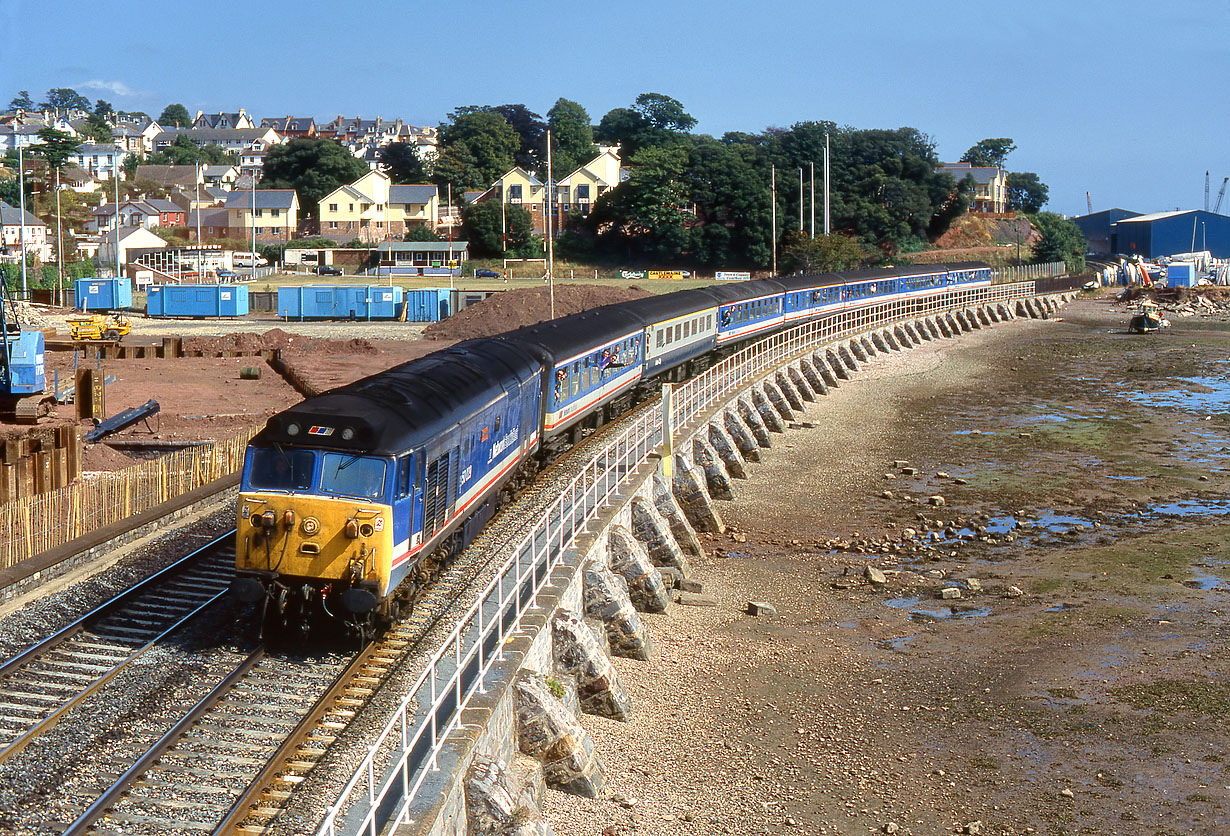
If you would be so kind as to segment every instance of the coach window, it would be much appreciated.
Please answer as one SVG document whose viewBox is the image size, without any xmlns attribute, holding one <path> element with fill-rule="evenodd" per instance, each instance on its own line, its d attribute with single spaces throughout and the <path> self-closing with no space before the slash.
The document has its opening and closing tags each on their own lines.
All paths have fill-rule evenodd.
<svg viewBox="0 0 1230 836">
<path fill-rule="evenodd" d="M 311 486 L 314 462 L 314 455 L 310 450 L 293 451 L 274 448 L 253 448 L 251 455 L 251 466 L 249 480 L 252 488 L 290 491 L 307 489 Z"/>
<path fill-rule="evenodd" d="M 571 394 L 576 395 L 580 390 L 580 364 L 579 361 L 573 363 L 571 379 Z"/>
</svg>

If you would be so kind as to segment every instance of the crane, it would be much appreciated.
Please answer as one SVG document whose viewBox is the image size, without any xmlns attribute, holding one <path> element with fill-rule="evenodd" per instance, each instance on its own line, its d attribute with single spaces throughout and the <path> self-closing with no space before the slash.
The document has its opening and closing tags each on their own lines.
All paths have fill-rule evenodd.
<svg viewBox="0 0 1230 836">
<path fill-rule="evenodd" d="M 1092 215 L 1093 213 L 1092 201 L 1091 199 L 1090 192 L 1086 192 L 1088 214 Z"/>
<path fill-rule="evenodd" d="M 1215 203 L 1212 212 L 1215 214 L 1219 214 L 1219 210 L 1227 189 L 1227 183 L 1230 182 L 1230 177 L 1225 177 L 1217 195 Z"/>
<path fill-rule="evenodd" d="M 1209 171 L 1206 169 L 1206 173 L 1204 189 L 1204 211 L 1208 212 L 1210 204 L 1210 184 Z"/>
</svg>

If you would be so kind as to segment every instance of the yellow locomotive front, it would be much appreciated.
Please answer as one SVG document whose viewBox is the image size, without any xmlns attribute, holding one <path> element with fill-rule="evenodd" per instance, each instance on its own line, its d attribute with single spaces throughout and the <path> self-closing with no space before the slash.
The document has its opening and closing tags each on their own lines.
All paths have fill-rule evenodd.
<svg viewBox="0 0 1230 836">
<path fill-rule="evenodd" d="M 306 630 L 313 622 L 336 618 L 364 629 L 387 606 L 394 541 L 392 509 L 387 497 L 391 484 L 392 459 L 351 453 L 275 447 L 249 446 L 238 503 L 235 594 L 246 603 L 264 602 L 264 628 Z"/>
</svg>

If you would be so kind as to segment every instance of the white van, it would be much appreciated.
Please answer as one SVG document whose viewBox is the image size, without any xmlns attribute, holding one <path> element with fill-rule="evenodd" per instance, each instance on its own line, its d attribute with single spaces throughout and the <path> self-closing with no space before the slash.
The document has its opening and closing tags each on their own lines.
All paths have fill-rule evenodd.
<svg viewBox="0 0 1230 836">
<path fill-rule="evenodd" d="M 253 254 L 249 251 L 236 251 L 232 253 L 232 264 L 233 268 L 251 268 L 253 265 Z M 261 267 L 267 266 L 268 262 L 262 255 L 256 253 L 255 258 L 255 267 Z"/>
</svg>

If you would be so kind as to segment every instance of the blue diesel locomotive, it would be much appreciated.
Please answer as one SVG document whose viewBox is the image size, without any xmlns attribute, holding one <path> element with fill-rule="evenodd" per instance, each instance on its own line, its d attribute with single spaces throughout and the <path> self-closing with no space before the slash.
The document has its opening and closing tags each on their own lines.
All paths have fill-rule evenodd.
<svg viewBox="0 0 1230 836">
<path fill-rule="evenodd" d="M 955 286 L 989 286 L 990 267 L 975 263 L 759 280 L 672 293 L 599 308 L 484 339 L 466 341 L 307 400 L 272 417 L 247 449 L 238 506 L 235 594 L 243 601 L 264 604 L 266 628 L 304 630 L 324 620 L 364 634 L 396 618 L 447 559 L 469 543 L 497 509 L 501 494 L 520 470 L 532 474 L 542 453 L 585 427 L 598 427 L 634 401 L 637 389 L 688 376 L 747 341 L 798 323 L 844 311 L 933 294 Z"/>
</svg>

